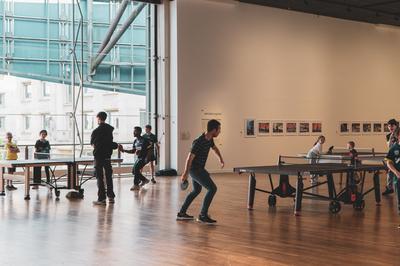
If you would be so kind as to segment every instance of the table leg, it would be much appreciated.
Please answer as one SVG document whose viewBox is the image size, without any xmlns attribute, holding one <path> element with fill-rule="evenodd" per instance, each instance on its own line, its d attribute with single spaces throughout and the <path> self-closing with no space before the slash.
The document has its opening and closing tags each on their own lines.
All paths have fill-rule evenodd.
<svg viewBox="0 0 400 266">
<path fill-rule="evenodd" d="M 5 196 L 4 181 L 4 177 L 5 167 L 1 167 L 0 170 L 1 171 L 0 174 L 0 196 Z"/>
<path fill-rule="evenodd" d="M 381 200 L 380 185 L 380 173 L 381 172 L 378 171 L 374 172 L 373 180 L 374 182 L 374 189 L 375 195 L 376 205 L 380 205 Z"/>
<path fill-rule="evenodd" d="M 24 173 L 25 179 L 25 195 L 24 199 L 26 200 L 30 200 L 30 168 L 31 167 L 27 166 L 26 165 Z"/>
<path fill-rule="evenodd" d="M 294 214 L 297 216 L 301 215 L 300 214 L 302 201 L 303 189 L 304 185 L 303 184 L 303 180 L 302 175 L 298 174 L 298 176 L 296 188 L 295 203 L 295 207 Z"/>
<path fill-rule="evenodd" d="M 251 210 L 253 209 L 254 199 L 255 196 L 256 182 L 255 174 L 253 173 L 251 173 L 249 177 L 249 181 L 248 196 L 248 209 Z"/>
</svg>

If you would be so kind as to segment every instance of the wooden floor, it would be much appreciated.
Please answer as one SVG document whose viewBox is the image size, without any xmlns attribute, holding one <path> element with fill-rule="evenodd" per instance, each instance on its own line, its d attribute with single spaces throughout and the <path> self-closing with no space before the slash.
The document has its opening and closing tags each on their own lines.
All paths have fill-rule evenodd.
<svg viewBox="0 0 400 266">
<path fill-rule="evenodd" d="M 62 191 L 61 199 L 57 202 L 46 187 L 32 193 L 30 202 L 23 200 L 23 188 L 19 185 L 17 190 L 0 199 L 0 265 L 222 265 L 400 265 L 400 230 L 396 229 L 399 222 L 394 197 L 384 198 L 381 207 L 375 207 L 372 193 L 367 198 L 366 207 L 363 212 L 354 211 L 351 206 L 344 206 L 339 214 L 333 215 L 328 212 L 328 203 L 304 200 L 302 216 L 298 217 L 293 216 L 293 203 L 291 199 L 278 199 L 277 207 L 271 210 L 267 206 L 266 194 L 256 193 L 255 210 L 249 212 L 246 208 L 247 177 L 230 174 L 213 175 L 219 189 L 210 210 L 211 216 L 219 221 L 217 226 L 209 226 L 191 222 L 176 222 L 175 217 L 185 193 L 180 191 L 178 178 L 159 178 L 157 185 L 147 185 L 146 189 L 137 193 L 129 191 L 132 182 L 131 178 L 115 179 L 116 204 L 105 207 L 94 207 L 91 202 L 96 198 L 96 182 L 88 182 L 85 187 L 85 199 L 81 201 L 69 201 L 64 197 L 66 192 Z M 202 193 L 188 212 L 197 216 L 204 193 Z"/>
</svg>

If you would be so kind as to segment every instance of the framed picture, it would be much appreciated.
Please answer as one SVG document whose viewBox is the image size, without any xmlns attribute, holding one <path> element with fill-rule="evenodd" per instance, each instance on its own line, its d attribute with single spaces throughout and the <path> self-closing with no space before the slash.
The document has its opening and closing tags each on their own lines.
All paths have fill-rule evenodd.
<svg viewBox="0 0 400 266">
<path fill-rule="evenodd" d="M 283 135 L 284 131 L 284 123 L 282 122 L 272 122 L 272 134 L 275 135 Z"/>
<path fill-rule="evenodd" d="M 350 133 L 350 131 L 349 122 L 339 122 L 339 133 L 342 135 L 346 135 Z"/>
<path fill-rule="evenodd" d="M 308 122 L 299 122 L 299 135 L 310 135 L 310 123 Z"/>
<path fill-rule="evenodd" d="M 361 132 L 361 123 L 359 122 L 352 122 L 351 125 L 351 133 L 354 134 L 360 134 Z"/>
<path fill-rule="evenodd" d="M 257 123 L 258 135 L 262 136 L 266 136 L 270 135 L 271 131 L 270 127 L 271 125 L 270 121 L 260 120 L 261 121 L 257 121 Z"/>
<path fill-rule="evenodd" d="M 286 135 L 297 135 L 298 131 L 297 124 L 296 122 L 286 122 L 285 125 Z"/>
<path fill-rule="evenodd" d="M 389 124 L 385 123 L 383 125 L 383 130 L 385 133 L 389 133 L 390 131 L 388 127 L 388 125 Z"/>
<path fill-rule="evenodd" d="M 372 132 L 372 124 L 369 122 L 363 122 L 362 125 L 362 133 L 365 134 L 371 134 Z"/>
<path fill-rule="evenodd" d="M 378 122 L 374 122 L 373 125 L 373 133 L 377 134 L 381 134 L 382 132 L 382 123 Z"/>
<path fill-rule="evenodd" d="M 257 136 L 255 134 L 255 119 L 246 119 L 245 122 L 245 137 L 253 137 Z"/>
<path fill-rule="evenodd" d="M 314 135 L 318 135 L 322 134 L 322 123 L 317 121 L 315 122 L 311 122 L 311 133 Z"/>
</svg>

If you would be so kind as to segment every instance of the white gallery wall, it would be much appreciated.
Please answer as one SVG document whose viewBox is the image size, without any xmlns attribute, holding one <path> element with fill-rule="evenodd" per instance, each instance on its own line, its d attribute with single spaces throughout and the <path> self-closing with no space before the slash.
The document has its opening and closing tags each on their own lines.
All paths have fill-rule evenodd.
<svg viewBox="0 0 400 266">
<path fill-rule="evenodd" d="M 323 133 L 327 139 L 325 150 L 331 145 L 344 147 L 348 140 L 355 140 L 358 147 L 373 147 L 381 151 L 386 149 L 384 135 L 343 136 L 338 133 L 338 121 L 385 121 L 392 117 L 399 118 L 400 54 L 400 30 L 392 27 L 355 22 L 247 4 L 226 0 L 174 0 L 171 5 L 171 24 L 174 28 L 171 32 L 171 74 L 171 95 L 177 95 L 176 110 L 171 114 L 173 138 L 171 145 L 171 165 L 182 171 L 192 140 L 202 132 L 202 119 L 216 117 L 222 120 L 222 133 L 218 144 L 226 160 L 226 170 L 230 171 L 234 166 L 271 164 L 276 162 L 279 154 L 292 155 L 307 151 L 312 145 L 317 136 L 274 136 L 250 138 L 244 138 L 244 119 L 249 118 L 272 120 L 320 120 L 323 124 Z M 207 166 L 212 172 L 218 169 L 217 161 L 211 157 Z"/>
</svg>

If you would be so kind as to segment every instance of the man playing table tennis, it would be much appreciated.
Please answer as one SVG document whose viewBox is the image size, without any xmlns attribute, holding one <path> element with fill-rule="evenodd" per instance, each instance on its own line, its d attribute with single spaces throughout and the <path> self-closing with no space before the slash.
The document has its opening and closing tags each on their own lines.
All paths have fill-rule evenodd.
<svg viewBox="0 0 400 266">
<path fill-rule="evenodd" d="M 400 215 L 400 184 L 399 180 L 400 176 L 400 146 L 399 142 L 400 136 L 400 128 L 395 128 L 397 129 L 393 132 L 393 136 L 397 138 L 397 142 L 393 144 L 388 153 L 385 159 L 387 165 L 389 169 L 394 175 L 393 182 L 396 192 L 398 204 L 398 210 Z M 400 224 L 399 227 L 400 229 Z"/>
</svg>

